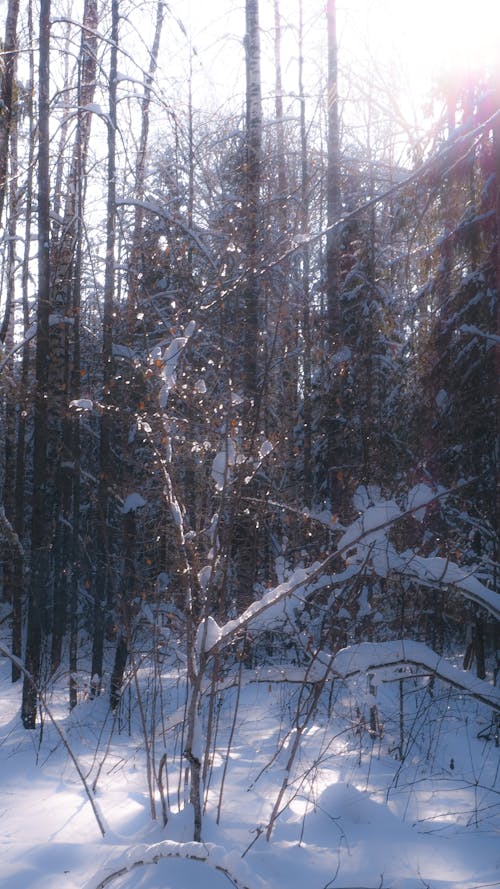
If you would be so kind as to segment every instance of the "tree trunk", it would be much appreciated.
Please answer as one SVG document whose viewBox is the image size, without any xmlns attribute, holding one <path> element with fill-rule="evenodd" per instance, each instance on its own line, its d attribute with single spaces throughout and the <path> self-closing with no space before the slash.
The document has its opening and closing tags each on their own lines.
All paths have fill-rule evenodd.
<svg viewBox="0 0 500 889">
<path fill-rule="evenodd" d="M 260 194 L 262 127 L 261 79 L 260 68 L 260 40 L 258 0 L 246 0 L 246 178 L 246 242 L 247 256 L 246 283 L 243 306 L 242 352 L 243 364 L 243 390 L 250 406 L 248 413 L 250 420 L 245 432 L 250 435 L 258 415 L 258 361 L 260 290 L 258 271 L 260 260 L 259 246 L 260 226 Z"/>
<path fill-rule="evenodd" d="M 33 461 L 33 492 L 31 534 L 31 580 L 28 592 L 27 632 L 25 664 L 30 678 L 24 675 L 22 705 L 22 721 L 25 729 L 34 729 L 36 725 L 37 701 L 36 687 L 39 683 L 41 662 L 42 618 L 49 573 L 47 490 L 47 410 L 49 350 L 50 260 L 49 250 L 50 236 L 50 216 L 49 121 L 50 99 L 50 0 L 41 0 L 39 21 L 38 158 L 38 282 L 36 368 Z"/>
<path fill-rule="evenodd" d="M 495 160 L 496 188 L 496 240 L 495 255 L 496 277 L 496 336 L 500 338 L 500 118 L 498 111 L 493 130 L 493 140 Z M 495 347 L 495 366 L 496 388 L 495 394 L 496 408 L 496 446 L 495 450 L 496 464 L 496 493 L 495 516 L 496 548 L 495 557 L 497 564 L 500 563 L 500 339 L 497 339 Z M 500 63 L 496 75 L 497 82 L 496 97 L 496 109 L 500 109 Z"/>
<path fill-rule="evenodd" d="M 313 496 L 312 455 L 312 408 L 311 399 L 312 377 L 310 309 L 310 250 L 306 238 L 309 233 L 309 171 L 306 114 L 306 103 L 303 74 L 304 67 L 303 32 L 303 4 L 301 0 L 299 11 L 299 60 L 298 79 L 300 110 L 301 199 L 300 206 L 300 232 L 304 238 L 302 253 L 302 325 L 303 335 L 302 352 L 303 374 L 303 404 L 302 408 L 303 420 L 303 494 L 304 502 L 308 507 L 312 506 Z"/>
<path fill-rule="evenodd" d="M 262 123 L 259 11 L 258 0 L 246 0 L 246 156 L 245 179 L 245 240 L 246 254 L 245 285 L 243 296 L 240 349 L 241 385 L 245 400 L 242 428 L 242 443 L 246 455 L 250 456 L 262 406 L 262 395 L 259 389 L 259 324 L 261 309 L 261 290 L 258 270 L 260 262 L 260 206 Z M 245 485 L 243 478 L 247 471 L 244 467 L 240 473 L 238 490 L 233 504 L 234 516 L 232 523 L 232 551 L 234 558 L 237 598 L 239 607 L 245 607 L 253 598 L 253 588 L 256 576 L 258 539 L 255 513 L 242 502 L 242 493 L 247 497 L 256 497 L 255 482 Z"/>
<path fill-rule="evenodd" d="M 96 559 L 97 571 L 95 575 L 92 662 L 93 693 L 99 692 L 102 677 L 104 641 L 106 617 L 106 603 L 111 600 L 109 554 L 110 550 L 109 539 L 108 514 L 110 506 L 110 488 L 112 479 L 111 440 L 112 431 L 110 410 L 114 375 L 112 349 L 115 271 L 116 207 L 116 136 L 117 114 L 117 68 L 119 15 L 118 0 L 112 0 L 111 9 L 112 17 L 109 86 L 108 139 L 108 157 L 107 178 L 108 184 L 106 226 L 106 248 L 104 294 L 102 358 L 103 376 L 103 409 L 100 422 L 99 475 L 97 498 L 97 534 Z"/>
<path fill-rule="evenodd" d="M 6 300 L 7 307 L 4 321 L 7 323 L 7 334 L 5 340 L 8 351 L 14 345 L 14 312 L 9 309 L 14 306 L 18 210 L 17 130 L 13 128 L 10 143 L 10 180 L 8 218 L 6 222 L 7 247 Z M 15 529 L 15 479 L 16 451 L 16 423 L 19 412 L 17 382 L 17 373 L 14 369 L 13 380 L 14 390 L 6 393 L 5 402 L 4 431 L 4 447 L 3 496 L 0 500 L 3 504 L 7 520 Z M 13 551 L 3 564 L 3 597 L 12 602 L 14 611 L 14 597 L 13 590 L 15 555 Z M 22 555 L 21 548 L 18 555 Z"/>
<path fill-rule="evenodd" d="M 69 413 L 68 405 L 75 387 L 75 353 L 79 351 L 80 273 L 85 172 L 93 113 L 87 110 L 94 97 L 97 71 L 97 5 L 96 0 L 86 0 L 83 13 L 78 73 L 77 104 L 79 109 L 76 132 L 67 184 L 67 192 L 61 237 L 58 244 L 57 257 L 54 261 L 53 307 L 65 320 L 51 328 L 51 352 L 54 357 L 51 390 L 56 400 L 53 405 L 52 420 L 56 427 L 50 432 L 62 442 L 54 470 L 57 492 L 54 556 L 55 568 L 52 620 L 51 672 L 55 671 L 60 663 L 63 637 L 66 630 L 68 582 L 71 572 L 72 548 L 71 540 L 72 500 L 73 488 L 78 481 L 75 476 L 75 455 L 73 451 L 73 439 L 79 423 L 78 416 Z M 65 323 L 70 318 L 71 324 Z"/>
<path fill-rule="evenodd" d="M 23 541 L 25 529 L 25 498 L 26 454 L 26 423 L 28 400 L 31 351 L 29 342 L 25 342 L 22 349 L 16 446 L 14 527 L 19 539 Z M 33 99 L 30 91 L 27 102 L 27 108 L 29 123 L 29 139 L 25 207 L 24 245 L 21 282 L 23 323 L 23 329 L 25 336 L 30 326 L 29 290 L 29 262 L 31 242 L 33 191 L 33 171 L 35 152 L 35 127 Z M 23 553 L 19 552 L 14 556 L 12 572 L 12 652 L 15 658 L 22 659 L 23 595 L 25 562 Z M 33 23 L 31 2 L 28 9 L 28 29 L 29 45 L 33 45 Z M 21 670 L 13 658 L 12 665 L 12 683 L 21 679 Z M 30 74 L 30 81 L 34 83 L 34 54 L 30 54 L 29 66 Z"/>
<path fill-rule="evenodd" d="M 126 324 L 128 339 L 132 338 L 136 323 L 137 294 L 140 268 L 140 258 L 142 247 L 142 225 L 144 210 L 140 203 L 144 200 L 144 193 L 150 114 L 150 109 L 153 80 L 157 67 L 164 13 L 164 0 L 158 0 L 157 7 L 155 30 L 148 71 L 144 76 L 144 88 L 141 106 L 141 130 L 140 139 L 135 166 L 135 198 L 137 202 L 134 211 L 134 224 L 129 266 L 129 274 L 126 313 Z"/>
<path fill-rule="evenodd" d="M 327 97 L 328 101 L 327 196 L 326 293 L 327 327 L 330 353 L 333 357 L 340 352 L 343 342 L 343 323 L 342 319 L 340 269 L 339 270 L 341 236 L 339 223 L 341 216 L 341 179 L 337 43 L 336 20 L 336 0 L 327 0 L 328 70 Z M 345 504 L 343 455 L 344 403 L 342 376 L 329 360 L 330 379 L 326 382 L 328 392 L 326 425 L 328 490 L 333 511 L 339 512 Z"/>
<path fill-rule="evenodd" d="M 19 0 L 9 0 L 6 20 L 4 45 L 2 49 L 2 72 L 0 94 L 0 106 L 1 110 L 0 117 L 0 222 L 2 217 L 7 189 L 7 175 L 9 152 L 9 141 L 13 117 L 13 106 L 15 102 L 15 89 L 14 91 L 17 57 L 17 24 L 19 8 Z"/>
</svg>

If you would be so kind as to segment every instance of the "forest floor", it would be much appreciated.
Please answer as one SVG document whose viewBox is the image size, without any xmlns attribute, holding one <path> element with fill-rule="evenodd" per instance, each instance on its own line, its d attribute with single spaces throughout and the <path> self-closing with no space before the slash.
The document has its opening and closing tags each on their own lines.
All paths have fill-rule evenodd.
<svg viewBox="0 0 500 889">
<path fill-rule="evenodd" d="M 0 886 L 5 889 L 176 889 L 221 889 L 230 885 L 255 889 L 482 889 L 500 887 L 500 750 L 490 729 L 492 711 L 438 684 L 431 690 L 405 682 L 403 725 L 400 719 L 400 683 L 388 683 L 379 689 L 377 704 L 383 728 L 372 738 L 362 718 L 367 706 L 360 688 L 345 688 L 328 701 L 303 736 L 271 838 L 266 841 L 265 830 L 287 768 L 294 732 L 283 746 L 280 742 L 293 721 L 299 691 L 286 684 L 248 683 L 242 687 L 239 701 L 233 688 L 218 705 L 207 790 L 202 845 L 192 844 L 192 816 L 190 806 L 179 812 L 179 769 L 168 763 L 163 776 L 170 808 L 168 823 L 163 828 L 159 793 L 153 794 L 158 820 L 152 821 L 144 739 L 132 694 L 114 725 L 104 697 L 83 701 L 68 715 L 66 682 L 62 676 L 50 693 L 51 708 L 85 776 L 106 833 L 102 836 L 84 787 L 62 740 L 46 717 L 41 731 L 24 732 L 19 717 L 21 683 L 10 684 L 10 662 L 0 657 Z M 171 715 L 182 702 L 179 679 L 165 670 L 162 680 L 163 705 Z M 180 729 L 171 728 L 172 758 L 182 747 Z M 152 698 L 143 675 L 145 718 Z M 159 733 L 152 756 L 160 758 Z M 403 740 L 405 753 L 403 762 L 396 749 Z M 233 721 L 236 729 L 228 749 Z"/>
</svg>

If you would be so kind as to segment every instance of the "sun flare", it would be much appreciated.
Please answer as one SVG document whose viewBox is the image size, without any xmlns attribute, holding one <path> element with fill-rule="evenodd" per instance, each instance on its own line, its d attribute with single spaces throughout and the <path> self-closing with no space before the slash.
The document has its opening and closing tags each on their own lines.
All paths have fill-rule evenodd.
<svg viewBox="0 0 500 889">
<path fill-rule="evenodd" d="M 408 60 L 418 78 L 418 71 L 424 79 L 430 71 L 432 77 L 444 74 L 459 79 L 479 70 L 492 70 L 499 65 L 500 51 L 500 3 L 496 0 L 475 0 L 474 4 L 466 0 L 423 0 L 418 4 L 389 0 L 391 29 L 393 40 L 398 43 L 398 31 L 401 36 L 400 51 Z"/>
</svg>

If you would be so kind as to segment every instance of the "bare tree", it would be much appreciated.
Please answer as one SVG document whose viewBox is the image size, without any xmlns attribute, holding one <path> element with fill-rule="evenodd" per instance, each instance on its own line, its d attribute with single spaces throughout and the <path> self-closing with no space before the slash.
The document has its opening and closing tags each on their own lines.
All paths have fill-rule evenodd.
<svg viewBox="0 0 500 889">
<path fill-rule="evenodd" d="M 50 493 L 47 489 L 47 430 L 48 426 L 47 405 L 50 354 L 49 349 L 50 277 L 50 180 L 49 157 L 50 135 L 49 131 L 50 87 L 50 0 L 41 0 L 39 23 L 38 145 L 38 276 L 36 374 L 33 457 L 33 495 L 31 529 L 31 580 L 28 593 L 27 631 L 25 663 L 29 681 L 25 673 L 23 684 L 22 719 L 25 729 L 34 729 L 36 725 L 37 703 L 37 689 L 40 677 L 43 612 L 49 572 L 49 519 L 47 506 Z"/>
<path fill-rule="evenodd" d="M 16 99 L 15 80 L 17 57 L 17 25 L 19 9 L 19 0 L 9 0 L 6 19 L 4 44 L 2 54 L 2 61 L 0 95 L 1 108 L 0 121 L 0 221 L 2 217 L 5 199 L 7 191 L 7 177 L 9 150 L 9 141 L 12 124 L 15 118 L 14 107 Z"/>
<path fill-rule="evenodd" d="M 112 580 L 109 560 L 110 546 L 110 528 L 108 511 L 110 507 L 113 472 L 111 447 L 113 426 L 111 414 L 112 394 L 114 379 L 113 356 L 113 327 L 115 276 L 116 204 L 117 77 L 117 67 L 119 32 L 119 0 L 112 0 L 111 7 L 112 22 L 111 27 L 109 81 L 109 107 L 107 121 L 107 195 L 106 222 L 106 246 L 102 342 L 103 401 L 103 408 L 100 423 L 99 460 L 99 477 L 97 495 L 97 530 L 96 563 L 97 569 L 95 577 L 92 653 L 92 672 L 94 692 L 99 692 L 103 669 L 103 655 L 107 608 L 112 600 Z"/>
</svg>

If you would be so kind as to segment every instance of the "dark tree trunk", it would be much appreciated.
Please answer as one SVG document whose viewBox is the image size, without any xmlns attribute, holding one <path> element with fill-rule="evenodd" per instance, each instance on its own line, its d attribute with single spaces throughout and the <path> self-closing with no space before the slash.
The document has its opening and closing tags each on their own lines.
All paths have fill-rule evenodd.
<svg viewBox="0 0 500 889">
<path fill-rule="evenodd" d="M 250 422 L 245 432 L 252 435 L 258 413 L 258 386 L 259 382 L 258 363 L 260 288 L 258 270 L 260 263 L 259 241 L 260 237 L 260 194 L 262 127 L 261 79 L 260 68 L 260 41 L 258 0 L 246 0 L 246 188 L 246 284 L 243 303 L 242 348 L 243 390 L 250 406 L 248 412 Z"/>
<path fill-rule="evenodd" d="M 259 325 L 261 314 L 261 292 L 259 272 L 260 259 L 260 212 L 262 121 L 259 12 L 258 0 L 246 0 L 246 163 L 245 186 L 245 214 L 246 280 L 243 292 L 240 349 L 241 386 L 245 399 L 242 434 L 244 448 L 247 455 L 251 454 L 262 406 L 262 394 L 259 387 Z M 257 567 L 258 535 L 254 510 L 247 507 L 243 499 L 255 498 L 257 493 L 255 482 L 245 485 L 243 481 L 245 470 L 240 473 L 239 488 L 233 506 L 232 537 L 231 546 L 234 559 L 238 606 L 245 607 L 252 599 Z"/>
<path fill-rule="evenodd" d="M 496 277 L 496 335 L 500 338 L 500 116 L 497 116 L 494 124 L 493 137 L 495 160 L 496 186 L 496 242 L 495 255 Z M 496 464 L 496 500 L 495 504 L 496 562 L 500 563 L 500 340 L 497 339 L 495 347 L 495 368 L 496 388 L 495 395 L 496 417 L 496 428 L 495 432 L 496 442 L 495 452 Z M 498 86 L 496 93 L 497 100 L 496 107 L 500 109 L 500 86 Z M 500 83 L 500 66 L 497 75 L 497 83 Z"/>
<path fill-rule="evenodd" d="M 1 110 L 0 119 L 0 221 L 2 217 L 7 189 L 7 176 L 9 152 L 9 141 L 13 117 L 14 91 L 17 57 L 17 24 L 19 8 L 19 0 L 9 0 L 6 21 L 4 46 L 2 48 L 2 71 L 0 93 Z"/>
<path fill-rule="evenodd" d="M 107 178 L 108 182 L 104 295 L 102 359 L 103 371 L 103 397 L 104 409 L 101 415 L 99 457 L 99 476 L 97 498 L 97 535 L 96 558 L 97 570 L 95 579 L 94 600 L 92 665 L 93 693 L 99 692 L 103 668 L 103 658 L 107 605 L 112 600 L 109 558 L 110 551 L 108 514 L 110 507 L 110 492 L 112 480 L 111 443 L 112 428 L 110 408 L 112 401 L 113 377 L 113 358 L 112 351 L 115 263 L 116 187 L 116 134 L 117 112 L 117 67 L 119 15 L 118 0 L 112 0 L 111 10 L 112 16 L 110 67 L 109 78 L 108 149 Z"/>
<path fill-rule="evenodd" d="M 49 252 L 50 226 L 49 119 L 50 97 L 50 0 L 41 0 L 39 24 L 39 73 L 38 168 L 38 285 L 35 402 L 34 416 L 33 493 L 31 532 L 31 580 L 28 592 L 27 632 L 25 665 L 30 677 L 24 676 L 22 704 L 22 721 L 25 729 L 34 729 L 36 725 L 37 701 L 36 687 L 40 679 L 42 631 L 42 621 L 49 576 L 49 535 L 47 507 L 47 412 L 49 344 L 50 257 Z"/>
<path fill-rule="evenodd" d="M 30 366 L 30 344 L 25 342 L 22 351 L 16 448 L 15 489 L 15 530 L 20 540 L 24 539 L 25 525 L 26 428 Z M 30 92 L 27 107 L 29 127 L 28 170 L 26 184 L 24 246 L 21 285 L 22 295 L 23 329 L 26 335 L 30 324 L 29 293 L 29 262 L 31 242 L 33 191 L 33 169 L 35 153 L 35 128 L 33 100 Z M 22 659 L 23 598 L 25 561 L 23 552 L 18 552 L 13 558 L 12 575 L 12 651 L 16 658 Z M 33 44 L 33 24 L 31 3 L 29 4 L 28 15 L 28 29 L 29 45 Z M 21 671 L 13 659 L 12 664 L 12 681 L 16 683 L 21 677 Z M 33 54 L 29 56 L 30 81 L 34 83 L 34 63 Z"/>
<path fill-rule="evenodd" d="M 341 210 L 341 173 L 337 49 L 336 0 L 327 0 L 328 67 L 327 97 L 328 101 L 327 192 L 327 223 L 328 229 L 326 249 L 326 301 L 329 348 L 332 358 L 341 351 L 343 343 L 343 322 L 341 300 L 340 255 L 341 233 L 340 228 Z M 342 377 L 336 370 L 333 362 L 329 361 L 329 371 L 326 428 L 327 487 L 333 511 L 339 512 L 345 504 L 343 436 L 344 432 L 344 397 Z"/>
<path fill-rule="evenodd" d="M 303 372 L 303 496 L 305 504 L 310 507 L 313 499 L 312 453 L 312 409 L 311 398 L 312 376 L 310 307 L 310 253 L 309 244 L 304 240 L 303 251 L 302 282 L 302 315 L 303 343 L 302 350 Z M 300 226 L 301 234 L 306 238 L 309 231 L 309 171 L 306 114 L 306 101 L 303 76 L 304 65 L 303 46 L 303 5 L 301 1 L 299 12 L 299 82 L 300 118 L 301 170 L 301 193 Z"/>
<path fill-rule="evenodd" d="M 68 411 L 68 402 L 77 396 L 74 392 L 79 360 L 78 349 L 80 302 L 81 243 L 85 172 L 93 114 L 88 110 L 95 93 L 97 67 L 97 0 L 86 0 L 83 13 L 78 73 L 77 102 L 79 109 L 76 132 L 68 178 L 62 235 L 57 246 L 52 297 L 53 309 L 73 323 L 61 323 L 51 328 L 51 351 L 54 356 L 51 391 L 60 395 L 53 404 L 51 436 L 62 442 L 54 468 L 57 493 L 55 544 L 54 549 L 54 585 L 52 615 L 51 671 L 55 672 L 61 660 L 62 645 L 67 619 L 68 580 L 71 574 L 72 544 L 72 498 L 74 485 L 79 483 L 75 473 L 74 435 L 80 420 Z"/>
</svg>

